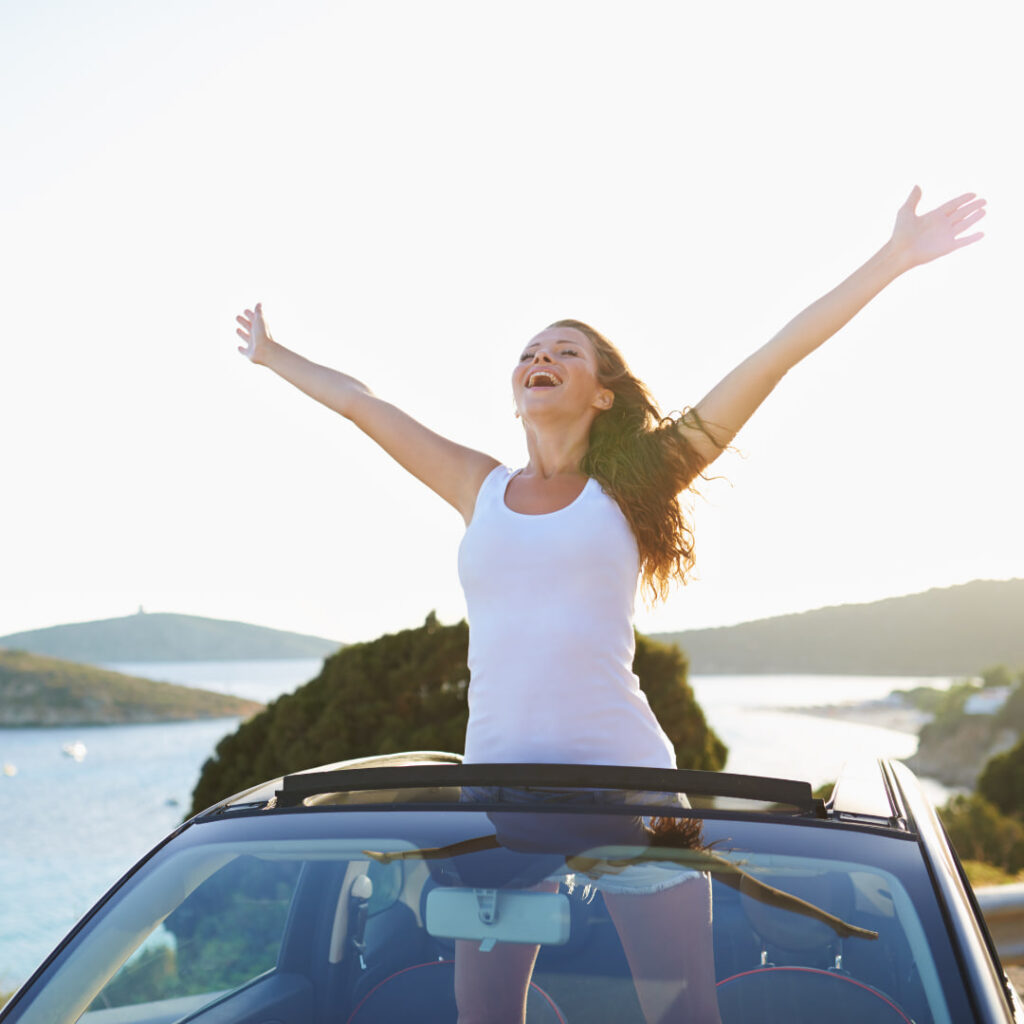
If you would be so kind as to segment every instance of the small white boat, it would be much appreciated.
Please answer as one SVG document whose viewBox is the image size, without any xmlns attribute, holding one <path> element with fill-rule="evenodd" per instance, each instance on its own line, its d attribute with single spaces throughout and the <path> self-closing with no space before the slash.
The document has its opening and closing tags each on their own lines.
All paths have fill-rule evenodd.
<svg viewBox="0 0 1024 1024">
<path fill-rule="evenodd" d="M 17 775 L 18 771 L 17 767 L 13 764 L 8 762 L 4 762 L 2 768 L 3 775 L 9 777 L 13 777 Z"/>
<path fill-rule="evenodd" d="M 81 740 L 62 744 L 62 752 L 67 756 L 78 762 L 82 762 L 85 758 L 88 752 L 85 745 Z"/>
</svg>

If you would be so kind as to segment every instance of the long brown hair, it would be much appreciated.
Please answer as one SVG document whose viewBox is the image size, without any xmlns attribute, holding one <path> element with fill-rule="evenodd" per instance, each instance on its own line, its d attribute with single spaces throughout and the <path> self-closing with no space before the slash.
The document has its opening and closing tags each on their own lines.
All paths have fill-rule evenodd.
<svg viewBox="0 0 1024 1024">
<path fill-rule="evenodd" d="M 598 414 L 591 427 L 588 450 L 580 465 L 582 473 L 595 478 L 620 507 L 632 530 L 639 548 L 642 589 L 651 600 L 665 599 L 673 581 L 685 582 L 695 562 L 692 530 L 679 504 L 679 496 L 705 468 L 707 462 L 678 429 L 679 420 L 708 433 L 693 409 L 674 417 L 662 416 L 643 382 L 634 376 L 620 353 L 610 341 L 589 325 L 572 318 L 551 323 L 551 327 L 571 327 L 588 337 L 596 350 L 598 382 L 615 394 L 611 408 Z"/>
</svg>

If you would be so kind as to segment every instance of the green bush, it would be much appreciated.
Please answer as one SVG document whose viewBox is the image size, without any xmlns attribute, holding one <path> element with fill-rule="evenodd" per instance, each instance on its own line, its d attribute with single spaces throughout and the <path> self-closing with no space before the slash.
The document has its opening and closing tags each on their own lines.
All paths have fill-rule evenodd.
<svg viewBox="0 0 1024 1024">
<path fill-rule="evenodd" d="M 1021 673 L 1016 683 L 1013 684 L 1006 702 L 997 714 L 996 718 L 1000 727 L 1013 729 L 1018 732 L 1024 732 L 1024 673 Z"/>
<path fill-rule="evenodd" d="M 893 695 L 899 695 L 904 704 L 933 715 L 937 714 L 943 706 L 946 691 L 933 687 L 920 686 L 907 690 L 895 690 Z"/>
<path fill-rule="evenodd" d="M 1024 740 L 1020 740 L 1012 749 L 989 759 L 978 781 L 978 792 L 1003 813 L 1024 819 Z"/>
<path fill-rule="evenodd" d="M 982 861 L 1015 875 L 1024 868 L 1024 825 L 1014 818 L 1000 813 L 999 809 L 981 795 L 956 796 L 939 813 L 960 859 Z"/>
<path fill-rule="evenodd" d="M 970 884 L 974 888 L 985 886 L 1003 885 L 1015 883 L 1020 881 L 1020 876 L 1006 871 L 1000 868 L 981 861 L 967 860 L 962 862 L 962 866 Z"/>
<path fill-rule="evenodd" d="M 179 994 L 175 989 L 176 965 L 174 950 L 167 945 L 143 950 L 105 986 L 100 997 L 93 1001 L 89 1010 L 98 1010 L 110 1007 L 160 1001 Z"/>
</svg>

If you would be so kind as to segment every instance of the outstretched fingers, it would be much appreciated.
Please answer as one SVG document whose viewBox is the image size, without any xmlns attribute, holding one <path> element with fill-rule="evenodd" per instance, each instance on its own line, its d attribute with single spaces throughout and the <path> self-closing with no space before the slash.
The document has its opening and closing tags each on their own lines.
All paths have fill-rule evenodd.
<svg viewBox="0 0 1024 1024">
<path fill-rule="evenodd" d="M 986 201 L 972 192 L 960 194 L 926 213 L 918 214 L 915 209 L 921 197 L 920 187 L 915 186 L 897 216 L 892 240 L 905 261 L 907 268 L 926 263 L 979 240 L 983 235 L 979 232 L 965 235 L 985 214 Z"/>
<path fill-rule="evenodd" d="M 933 212 L 948 215 L 952 214 L 959 208 L 970 201 L 975 199 L 977 193 L 965 193 L 950 200 L 936 208 Z M 981 200 L 982 204 L 985 201 Z"/>
<path fill-rule="evenodd" d="M 950 222 L 954 224 L 963 224 L 972 223 L 984 215 L 986 202 L 984 199 L 977 199 L 959 208 L 949 215 Z"/>
<path fill-rule="evenodd" d="M 238 346 L 238 352 L 243 355 L 249 357 L 252 353 L 254 345 L 253 340 L 253 327 L 256 315 L 253 310 L 246 308 L 243 314 L 236 315 L 236 321 L 240 326 L 236 328 L 236 333 L 246 344 Z M 258 303 L 256 308 L 259 309 Z"/>
<path fill-rule="evenodd" d="M 978 199 L 962 207 L 949 218 L 951 230 L 955 237 L 954 248 L 960 248 L 977 241 L 983 237 L 983 232 L 978 232 L 962 237 L 962 233 L 978 222 L 986 213 L 984 199 Z"/>
<path fill-rule="evenodd" d="M 978 232 L 965 237 L 956 239 L 952 247 L 957 249 L 973 243 L 984 237 L 984 232 Z"/>
<path fill-rule="evenodd" d="M 985 209 L 979 209 L 962 219 L 954 223 L 954 229 L 958 234 L 975 223 L 985 216 Z"/>
<path fill-rule="evenodd" d="M 268 342 L 272 340 L 264 322 L 261 303 L 256 303 L 254 308 L 247 308 L 240 314 L 236 316 L 236 333 L 245 344 L 238 346 L 238 351 L 252 362 L 262 363 L 264 359 Z"/>
</svg>

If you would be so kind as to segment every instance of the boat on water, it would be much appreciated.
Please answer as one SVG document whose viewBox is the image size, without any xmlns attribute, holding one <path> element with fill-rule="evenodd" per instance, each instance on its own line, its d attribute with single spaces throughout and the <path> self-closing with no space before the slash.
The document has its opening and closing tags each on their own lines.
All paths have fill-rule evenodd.
<svg viewBox="0 0 1024 1024">
<path fill-rule="evenodd" d="M 88 752 L 85 744 L 81 740 L 62 744 L 62 751 L 64 755 L 69 757 L 78 762 L 82 762 L 85 758 Z"/>
</svg>

